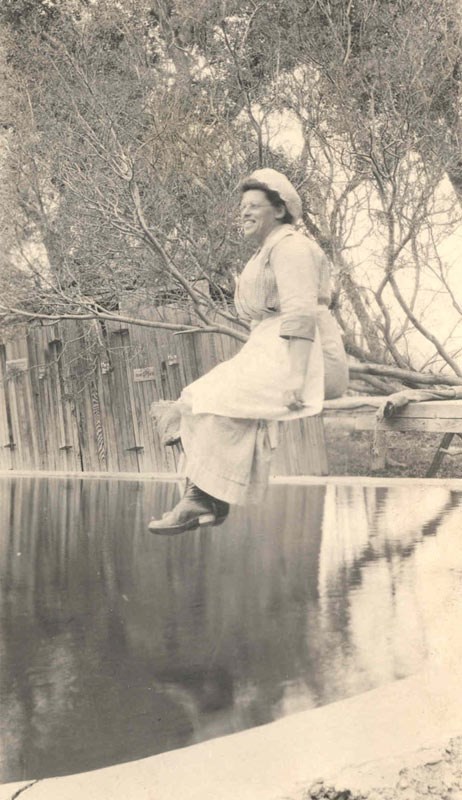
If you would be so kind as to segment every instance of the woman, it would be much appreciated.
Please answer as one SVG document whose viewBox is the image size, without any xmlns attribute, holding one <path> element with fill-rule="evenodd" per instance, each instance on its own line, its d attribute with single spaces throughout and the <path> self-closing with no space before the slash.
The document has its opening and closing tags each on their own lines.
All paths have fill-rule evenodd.
<svg viewBox="0 0 462 800">
<path fill-rule="evenodd" d="M 152 520 L 148 527 L 153 533 L 174 534 L 209 524 L 220 524 L 227 516 L 230 503 L 259 502 L 267 485 L 272 450 L 275 446 L 278 422 L 316 414 L 321 411 L 324 397 L 340 396 L 346 388 L 348 376 L 345 354 L 336 324 L 328 310 L 329 294 L 328 262 L 317 244 L 294 228 L 302 213 L 301 199 L 286 176 L 272 169 L 259 169 L 241 184 L 242 201 L 240 211 L 244 236 L 258 248 L 236 282 L 235 303 L 238 314 L 250 322 L 251 332 L 248 340 L 236 356 L 220 364 L 183 390 L 178 407 L 181 414 L 180 435 L 186 458 L 187 489 L 181 501 L 160 520 Z"/>
</svg>

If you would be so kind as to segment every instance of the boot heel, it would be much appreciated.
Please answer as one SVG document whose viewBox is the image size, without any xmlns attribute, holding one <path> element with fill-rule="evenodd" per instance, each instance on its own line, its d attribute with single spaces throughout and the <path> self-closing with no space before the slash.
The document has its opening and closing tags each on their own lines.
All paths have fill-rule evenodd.
<svg viewBox="0 0 462 800">
<path fill-rule="evenodd" d="M 200 527 L 219 525 L 225 520 L 229 510 L 229 505 L 223 501 L 217 500 L 200 489 L 188 478 L 186 490 L 182 498 L 172 510 L 165 513 L 162 519 L 152 519 L 147 528 L 153 533 L 164 535 L 178 534 L 188 530 L 194 530 Z"/>
<path fill-rule="evenodd" d="M 199 525 L 200 526 L 214 525 L 216 518 L 214 513 L 204 513 L 199 516 L 197 520 Z"/>
</svg>

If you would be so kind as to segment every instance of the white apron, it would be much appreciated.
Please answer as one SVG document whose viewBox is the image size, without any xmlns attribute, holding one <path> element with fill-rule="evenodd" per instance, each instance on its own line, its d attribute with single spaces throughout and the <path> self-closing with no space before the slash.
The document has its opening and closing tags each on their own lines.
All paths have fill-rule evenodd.
<svg viewBox="0 0 462 800">
<path fill-rule="evenodd" d="M 283 393 L 289 378 L 289 341 L 280 337 L 281 313 L 275 314 L 257 323 L 251 332 L 248 340 L 236 356 L 220 364 L 184 389 L 180 399 L 191 408 L 193 414 L 213 414 L 227 417 L 269 420 L 289 420 L 321 413 L 324 394 L 324 368 L 319 331 L 312 346 L 303 389 L 304 408 L 291 412 L 283 403 Z"/>
</svg>

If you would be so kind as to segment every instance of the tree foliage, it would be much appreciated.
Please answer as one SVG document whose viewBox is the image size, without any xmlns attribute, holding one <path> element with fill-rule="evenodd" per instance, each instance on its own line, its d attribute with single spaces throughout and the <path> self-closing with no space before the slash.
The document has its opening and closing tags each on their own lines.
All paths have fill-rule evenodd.
<svg viewBox="0 0 462 800">
<path fill-rule="evenodd" d="M 444 291 L 453 305 L 455 325 L 461 320 L 459 299 L 440 249 L 440 240 L 458 226 L 462 191 L 460 141 L 460 90 L 461 14 L 456 0 L 285 0 L 281 2 L 250 0 L 205 0 L 192 4 L 183 0 L 122 0 L 117 5 L 107 0 L 5 0 L 1 10 L 5 79 L 3 100 L 4 180 L 0 211 L 9 242 L 3 254 L 2 316 L 6 325 L 19 319 L 44 320 L 64 316 L 116 316 L 126 298 L 142 294 L 144 303 L 187 302 L 200 328 L 245 336 L 236 326 L 231 307 L 232 274 L 244 257 L 235 216 L 239 179 L 257 166 L 268 165 L 284 170 L 301 191 L 305 206 L 305 226 L 331 257 L 335 270 L 335 310 L 352 354 L 412 368 L 415 335 L 427 342 L 430 364 L 436 358 L 459 374 L 455 348 L 437 337 L 426 319 L 428 292 Z M 283 146 L 289 127 L 298 147 Z"/>
</svg>

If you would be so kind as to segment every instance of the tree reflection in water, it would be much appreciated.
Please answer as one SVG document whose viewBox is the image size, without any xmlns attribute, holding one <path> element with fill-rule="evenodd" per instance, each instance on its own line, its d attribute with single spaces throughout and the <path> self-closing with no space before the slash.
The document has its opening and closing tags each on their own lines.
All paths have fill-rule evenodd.
<svg viewBox="0 0 462 800">
<path fill-rule="evenodd" d="M 271 487 L 265 504 L 251 509 L 235 509 L 222 527 L 170 538 L 153 537 L 146 530 L 146 519 L 172 505 L 175 484 L 80 480 L 10 479 L 0 482 L 0 544 L 1 614 L 0 622 L 2 781 L 64 774 L 145 756 L 271 721 L 282 715 L 332 701 L 416 670 L 426 655 L 427 632 L 422 616 L 423 600 L 416 588 L 416 554 L 458 508 L 460 497 L 444 489 L 413 498 L 418 510 L 404 521 L 400 491 L 343 486 Z"/>
</svg>

